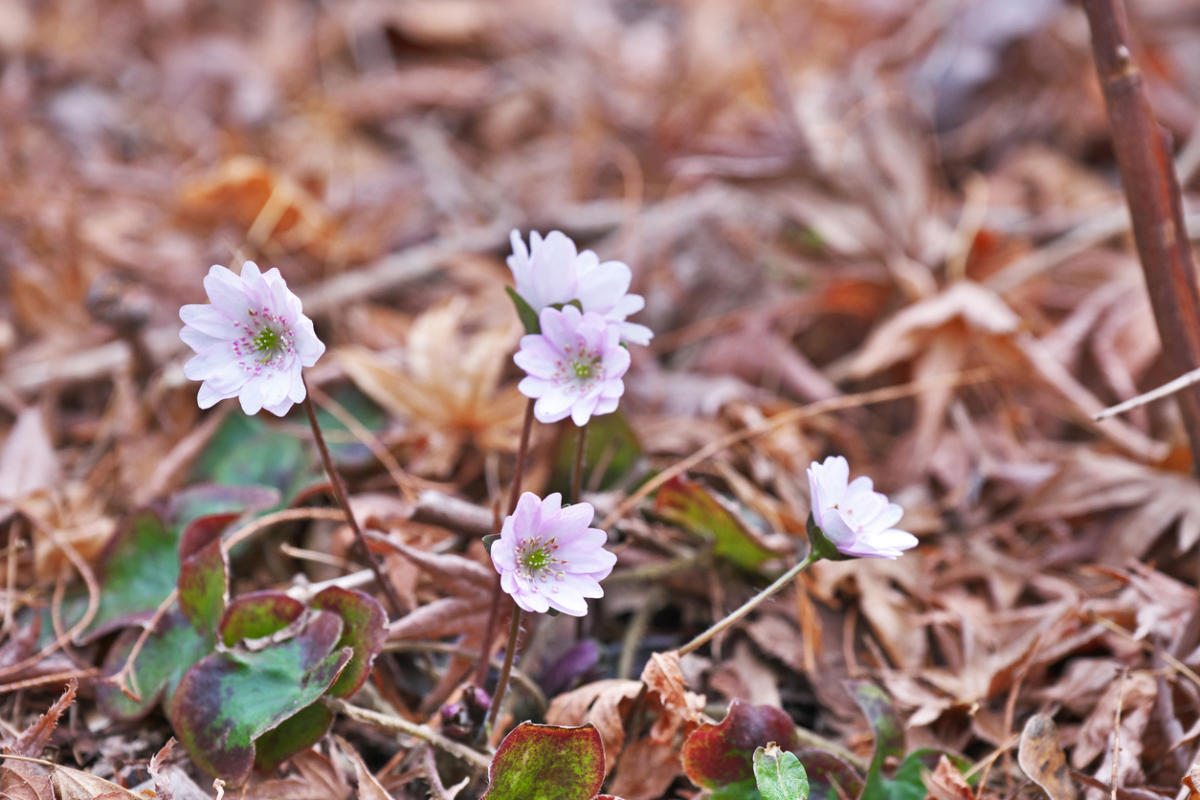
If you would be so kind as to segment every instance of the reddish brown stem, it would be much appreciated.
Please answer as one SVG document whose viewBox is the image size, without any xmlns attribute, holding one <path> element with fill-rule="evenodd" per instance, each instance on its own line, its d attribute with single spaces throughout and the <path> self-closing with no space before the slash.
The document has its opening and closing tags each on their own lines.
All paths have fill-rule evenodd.
<svg viewBox="0 0 1200 800">
<path fill-rule="evenodd" d="M 480 659 L 478 660 L 474 679 L 477 686 L 484 687 L 490 658 L 492 643 L 495 635 L 504 594 L 497 574 L 494 582 L 492 604 L 486 624 Z M 508 513 L 513 513 L 519 500 L 525 462 L 532 429 L 535 399 L 528 399 L 514 471 L 513 481 L 510 494 Z"/>
<path fill-rule="evenodd" d="M 1131 215 L 1134 237 L 1145 277 L 1168 369 L 1179 376 L 1200 367 L 1200 294 L 1182 212 L 1181 194 L 1172 162 L 1169 136 L 1156 122 L 1144 90 L 1142 76 L 1132 58 L 1126 14 L 1121 0 L 1082 0 L 1091 30 L 1094 56 L 1107 107 L 1116 157 Z M 1200 475 L 1200 384 L 1177 394 L 1193 457 L 1193 469 Z"/>
<path fill-rule="evenodd" d="M 354 534 L 357 547 L 361 556 L 371 568 L 378 584 L 386 597 L 393 617 L 401 616 L 403 606 L 396 591 L 384 574 L 375 556 L 369 548 L 364 534 L 350 506 L 343 482 L 334 465 L 322 432 L 317 420 L 311 396 L 306 387 L 306 394 L 303 403 L 323 465 L 330 481 L 336 501 L 341 508 Z"/>
</svg>

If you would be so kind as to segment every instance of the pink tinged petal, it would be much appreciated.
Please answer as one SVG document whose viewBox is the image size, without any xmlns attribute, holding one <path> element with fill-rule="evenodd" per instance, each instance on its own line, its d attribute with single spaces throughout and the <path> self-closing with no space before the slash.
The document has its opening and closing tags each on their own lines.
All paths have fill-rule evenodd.
<svg viewBox="0 0 1200 800">
<path fill-rule="evenodd" d="M 230 340 L 227 338 L 217 338 L 201 332 L 195 328 L 190 326 L 185 326 L 180 331 L 180 339 L 194 351 L 198 353 L 216 346 L 221 345 L 228 346 Z"/>
<path fill-rule="evenodd" d="M 596 416 L 600 416 L 614 412 L 617 409 L 619 402 L 617 398 L 602 397 L 597 400 L 596 408 L 593 413 Z"/>
<path fill-rule="evenodd" d="M 583 597 L 566 592 L 561 591 L 545 595 L 549 605 L 561 613 L 578 617 L 586 616 L 587 610 L 587 605 Z"/>
<path fill-rule="evenodd" d="M 531 377 L 526 377 L 519 382 L 518 387 L 518 391 L 526 397 L 533 399 L 539 398 L 548 392 L 552 388 L 553 384 L 549 381 L 541 378 Z"/>
<path fill-rule="evenodd" d="M 622 322 L 620 327 L 621 333 L 621 339 L 626 342 L 639 345 L 648 345 L 653 337 L 653 332 L 647 326 L 630 322 Z"/>
<path fill-rule="evenodd" d="M 630 268 L 622 262 L 608 261 L 586 270 L 580 270 L 578 293 L 580 301 L 585 310 L 606 313 L 612 310 L 626 293 L 633 277 Z"/>
<path fill-rule="evenodd" d="M 619 379 L 624 375 L 631 365 L 631 357 L 629 351 L 625 348 L 617 345 L 606 350 L 603 357 L 602 364 L 607 379 Z"/>
<path fill-rule="evenodd" d="M 493 541 L 490 550 L 490 556 L 497 572 L 502 574 L 506 571 L 516 569 L 515 552 L 512 541 L 502 537 Z"/>
<path fill-rule="evenodd" d="M 561 582 L 556 582 L 561 586 L 565 584 L 565 590 L 568 594 L 572 594 L 587 598 L 603 598 L 604 592 L 598 581 L 588 576 L 568 573 L 564 575 Z"/>
<path fill-rule="evenodd" d="M 581 399 L 575 402 L 571 409 L 571 418 L 575 425 L 582 427 L 586 425 L 596 409 L 599 400 L 598 396 L 592 395 Z"/>
<path fill-rule="evenodd" d="M 916 546 L 920 542 L 913 534 L 899 529 L 888 529 L 876 534 L 870 538 L 870 544 L 878 549 L 897 550 L 905 550 Z"/>
<path fill-rule="evenodd" d="M 565 306 L 562 311 L 547 307 L 542 310 L 539 316 L 542 335 L 547 339 L 549 344 L 559 350 L 577 349 L 579 337 L 577 331 L 580 320 L 580 312 L 573 306 Z"/>
<path fill-rule="evenodd" d="M 326 349 L 325 345 L 316 335 L 311 320 L 306 317 L 301 317 L 294 326 L 296 352 L 301 362 L 304 367 L 312 367 L 324 353 Z"/>
<path fill-rule="evenodd" d="M 180 318 L 186 325 L 195 329 L 201 333 L 223 340 L 231 341 L 241 336 L 241 329 L 234 326 L 232 319 L 210 305 L 204 304 L 188 304 L 180 308 Z"/>
<path fill-rule="evenodd" d="M 231 397 L 236 396 L 236 391 L 225 393 L 218 391 L 208 382 L 203 382 L 200 387 L 197 398 L 198 407 L 202 409 L 206 409 L 211 407 L 221 400 Z"/>
<path fill-rule="evenodd" d="M 516 508 L 512 516 L 513 523 L 514 541 L 519 544 L 536 535 L 542 526 L 541 500 L 531 492 L 524 492 L 520 497 Z"/>
<path fill-rule="evenodd" d="M 562 514 L 562 494 L 557 492 L 547 495 L 541 502 L 541 523 L 539 527 L 539 533 L 542 538 L 547 538 L 546 530 L 548 526 L 552 524 L 556 518 Z"/>
<path fill-rule="evenodd" d="M 593 575 L 599 572 L 609 573 L 616 562 L 616 555 L 606 550 L 600 549 L 581 555 L 574 555 L 570 558 L 560 555 L 567 564 L 566 570 L 572 574 Z"/>
<path fill-rule="evenodd" d="M 291 378 L 291 383 L 288 393 L 288 398 L 294 403 L 299 403 L 303 402 L 306 396 L 306 389 L 303 380 L 301 370 L 297 369 L 292 371 Z"/>
<path fill-rule="evenodd" d="M 556 529 L 553 535 L 557 536 L 560 545 L 557 556 L 567 562 L 572 562 L 575 558 L 594 552 L 602 551 L 608 540 L 607 534 L 602 530 L 595 528 L 584 528 L 580 530 L 569 531 L 565 529 Z"/>
<path fill-rule="evenodd" d="M 270 403 L 264 404 L 263 408 L 278 417 L 284 417 L 290 410 L 294 404 L 291 400 L 286 397 L 275 403 Z"/>
<path fill-rule="evenodd" d="M 205 291 L 212 305 L 235 319 L 239 319 L 244 316 L 249 304 L 242 282 L 231 270 L 219 265 L 213 265 L 203 281 Z"/>
<path fill-rule="evenodd" d="M 605 315 L 613 318 L 623 320 L 627 317 L 641 310 L 645 307 L 645 300 L 640 294 L 625 294 L 619 299 L 611 310 Z"/>
<path fill-rule="evenodd" d="M 262 409 L 263 403 L 263 387 L 260 380 L 251 380 L 246 383 L 239 392 L 239 401 L 244 412 L 248 415 L 253 415 Z"/>
<path fill-rule="evenodd" d="M 575 298 L 577 279 L 575 263 L 576 257 L 576 248 L 573 242 L 559 231 L 552 231 L 539 245 L 532 248 L 532 278 L 536 293 L 541 303 L 546 305 L 567 302 Z"/>
<path fill-rule="evenodd" d="M 551 390 L 537 399 L 534 410 L 534 414 L 538 421 L 546 424 L 559 421 L 565 418 L 570 414 L 570 410 L 573 399 L 565 393 L 557 390 Z"/>
<path fill-rule="evenodd" d="M 514 355 L 514 362 L 530 376 L 546 379 L 550 378 L 554 375 L 564 358 L 563 354 L 551 345 L 545 337 L 537 335 L 522 337 L 521 349 Z"/>
</svg>

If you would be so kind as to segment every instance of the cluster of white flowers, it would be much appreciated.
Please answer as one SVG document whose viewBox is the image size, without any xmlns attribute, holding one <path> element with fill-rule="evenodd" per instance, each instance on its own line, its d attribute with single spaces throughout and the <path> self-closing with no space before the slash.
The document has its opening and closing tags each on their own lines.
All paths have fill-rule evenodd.
<svg viewBox="0 0 1200 800">
<path fill-rule="evenodd" d="M 517 230 L 510 235 L 513 252 L 506 260 L 514 278 L 516 294 L 536 313 L 541 331 L 522 337 L 520 350 L 513 359 L 528 375 L 517 387 L 525 396 L 536 400 L 534 414 L 541 423 L 552 423 L 569 417 L 582 428 L 592 416 L 614 412 L 624 388 L 623 377 L 631 362 L 626 344 L 648 344 L 653 334 L 646 326 L 627 321 L 628 316 L 644 308 L 644 298 L 628 292 L 632 277 L 630 267 L 618 261 L 601 262 L 593 251 L 578 252 L 573 240 L 556 230 L 544 237 L 533 231 L 528 249 Z"/>
<path fill-rule="evenodd" d="M 631 361 L 626 344 L 647 344 L 653 336 L 649 328 L 626 319 L 644 307 L 644 298 L 628 292 L 632 276 L 629 266 L 617 261 L 602 262 L 590 249 L 580 252 L 564 233 L 531 234 L 528 248 L 515 230 L 511 236 L 513 254 L 507 258 L 519 297 L 536 315 L 539 331 L 524 336 L 513 361 L 527 373 L 517 388 L 535 402 L 534 413 L 539 422 L 550 423 L 568 418 L 582 428 L 593 416 L 615 412 Z M 182 339 L 197 353 L 183 367 L 187 378 L 202 381 L 197 402 L 204 409 L 225 398 L 238 397 L 245 413 L 253 414 L 264 408 L 281 417 L 306 396 L 301 369 L 312 366 L 326 349 L 276 268 L 261 274 L 255 263 L 246 261 L 239 276 L 222 266 L 213 266 L 203 282 L 210 304 L 182 306 Z M 490 553 L 503 587 L 523 610 L 540 612 L 552 608 L 574 616 L 586 613 L 584 598 L 603 596 L 598 582 L 610 573 L 617 557 L 603 548 L 607 538 L 602 531 L 589 527 L 594 511 L 586 502 L 563 508 L 558 493 L 542 499 L 527 492 L 506 521 Z M 850 483 L 847 460 L 839 456 L 809 466 L 814 554 L 823 557 L 895 558 L 918 543 L 912 534 L 894 528 L 904 511 L 875 490 L 870 478 L 860 477 Z"/>
</svg>

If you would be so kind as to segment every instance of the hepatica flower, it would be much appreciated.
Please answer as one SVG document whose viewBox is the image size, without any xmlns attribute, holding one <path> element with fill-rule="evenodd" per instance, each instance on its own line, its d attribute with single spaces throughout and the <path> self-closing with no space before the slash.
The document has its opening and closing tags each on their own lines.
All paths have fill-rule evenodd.
<svg viewBox="0 0 1200 800">
<path fill-rule="evenodd" d="M 600 598 L 604 593 L 598 582 L 609 575 L 616 561 L 616 555 L 604 549 L 608 536 L 600 529 L 589 527 L 594 515 L 593 506 L 582 502 L 562 508 L 560 494 L 554 493 L 542 499 L 527 491 L 520 498 L 514 513 L 505 519 L 498 539 L 493 542 L 490 553 L 494 565 L 501 577 L 501 586 L 524 611 L 541 613 L 551 609 L 574 616 L 584 616 L 587 611 L 586 598 Z"/>
<path fill-rule="evenodd" d="M 536 232 L 530 233 L 530 244 L 528 248 L 515 229 L 510 235 L 513 252 L 506 261 L 513 274 L 516 286 L 515 290 L 539 315 L 543 308 L 564 305 L 576 300 L 584 312 L 594 312 L 618 324 L 622 342 L 647 345 L 654 334 L 646 326 L 626 321 L 627 317 L 641 310 L 646 303 L 641 295 L 627 293 L 633 276 L 630 267 L 619 261 L 602 262 L 592 250 L 578 252 L 573 241 L 559 231 L 553 231 L 543 238 Z"/>
<path fill-rule="evenodd" d="M 848 463 L 843 456 L 830 456 L 822 463 L 812 462 L 807 472 L 811 492 L 813 521 L 826 540 L 844 556 L 895 559 L 905 550 L 917 545 L 918 541 L 912 534 L 892 527 L 902 518 L 903 510 L 899 505 L 889 502 L 886 496 L 874 490 L 871 478 L 860 476 L 850 483 Z"/>
<path fill-rule="evenodd" d="M 622 377 L 630 366 L 630 354 L 619 344 L 620 329 L 617 324 L 594 312 L 581 313 L 575 306 L 565 306 L 561 311 L 544 307 L 539 317 L 542 333 L 522 336 L 519 350 L 514 357 L 514 362 L 528 374 L 518 385 L 519 392 L 535 400 L 534 415 L 541 423 L 552 423 L 570 416 L 577 427 L 586 425 L 591 416 L 614 412 L 624 389 Z"/>
<path fill-rule="evenodd" d="M 213 266 L 203 282 L 210 303 L 185 305 L 179 311 L 184 325 L 179 337 L 197 353 L 183 366 L 186 378 L 203 381 L 197 397 L 200 408 L 209 408 L 220 400 L 237 396 L 245 413 L 254 414 L 263 408 L 281 417 L 295 404 L 304 400 L 306 392 L 301 376 L 302 368 L 313 366 L 326 348 L 316 336 L 311 320 L 302 313 L 300 299 L 291 292 L 276 267 L 262 274 L 255 263 L 246 261 L 239 276 L 223 266 Z"/>
</svg>

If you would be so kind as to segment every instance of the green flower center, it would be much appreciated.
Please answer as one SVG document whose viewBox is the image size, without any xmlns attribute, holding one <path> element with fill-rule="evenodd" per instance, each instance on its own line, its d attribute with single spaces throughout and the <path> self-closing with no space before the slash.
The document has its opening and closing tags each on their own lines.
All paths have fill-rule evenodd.
<svg viewBox="0 0 1200 800">
<path fill-rule="evenodd" d="M 576 376 L 581 379 L 587 379 L 593 376 L 593 368 L 589 363 L 582 361 L 577 361 L 573 363 L 573 369 Z"/>
<path fill-rule="evenodd" d="M 524 556 L 523 565 L 531 572 L 535 573 L 539 572 L 549 565 L 552 559 L 545 549 L 540 548 L 528 553 Z"/>
<path fill-rule="evenodd" d="M 259 331 L 252 341 L 254 348 L 257 352 L 272 352 L 278 348 L 281 342 L 281 337 L 275 330 L 270 327 L 265 327 Z"/>
</svg>

